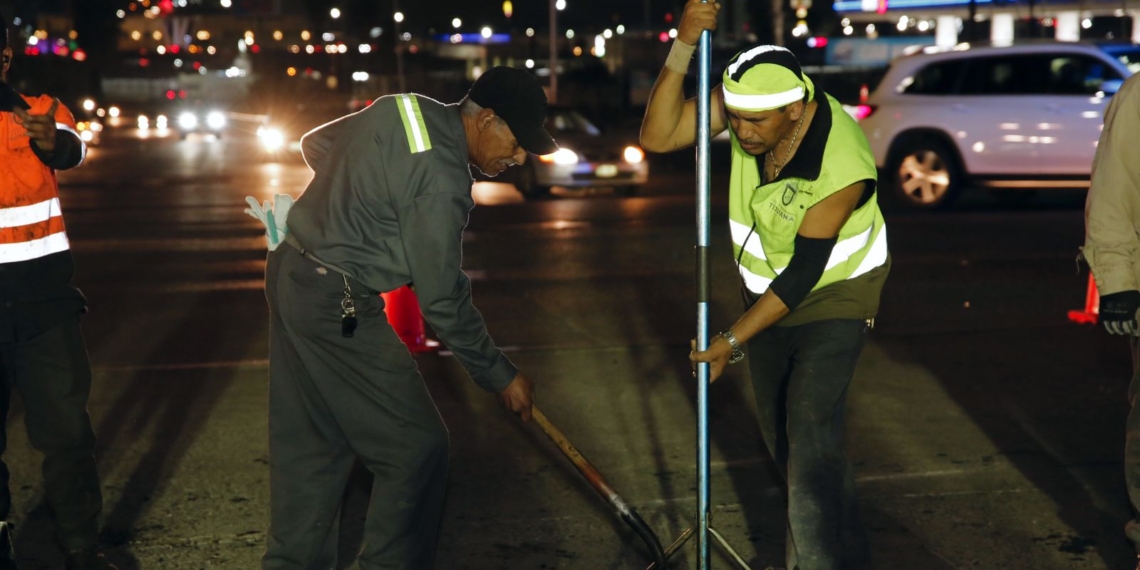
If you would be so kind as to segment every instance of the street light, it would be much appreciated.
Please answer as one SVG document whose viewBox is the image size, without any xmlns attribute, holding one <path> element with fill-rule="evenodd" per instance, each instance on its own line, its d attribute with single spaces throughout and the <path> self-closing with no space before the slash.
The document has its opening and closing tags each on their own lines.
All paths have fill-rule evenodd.
<svg viewBox="0 0 1140 570">
<path fill-rule="evenodd" d="M 404 20 L 404 14 L 401 12 L 395 12 L 394 17 L 394 21 L 398 23 L 402 23 Z"/>
<path fill-rule="evenodd" d="M 566 0 L 556 0 L 555 5 L 556 9 L 559 11 L 563 11 L 566 7 Z"/>
<path fill-rule="evenodd" d="M 488 39 L 492 37 L 493 32 L 491 28 L 486 26 L 481 29 L 481 35 L 484 39 Z"/>
<path fill-rule="evenodd" d="M 333 7 L 330 11 L 330 15 L 333 19 L 337 19 L 341 16 L 341 12 L 339 8 L 338 8 Z"/>
<path fill-rule="evenodd" d="M 456 17 L 451 21 L 453 28 L 457 28 L 456 29 L 460 28 L 462 24 L 462 20 L 460 18 Z"/>
</svg>

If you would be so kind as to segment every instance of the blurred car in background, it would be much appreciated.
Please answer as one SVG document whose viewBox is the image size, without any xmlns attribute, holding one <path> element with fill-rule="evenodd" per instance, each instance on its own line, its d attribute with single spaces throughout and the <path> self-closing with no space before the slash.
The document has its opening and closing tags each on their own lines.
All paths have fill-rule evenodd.
<svg viewBox="0 0 1140 570">
<path fill-rule="evenodd" d="M 605 134 L 574 108 L 552 105 L 548 110 L 546 128 L 560 147 L 555 153 L 541 156 L 529 155 L 524 165 L 511 168 L 494 180 L 513 183 L 525 197 L 538 197 L 548 194 L 553 186 L 571 188 L 596 187 L 614 187 L 619 194 L 630 195 L 636 192 L 637 187 L 647 182 L 649 170 L 644 151 L 636 143 L 637 133 L 626 135 Z"/>
<path fill-rule="evenodd" d="M 220 108 L 199 104 L 186 107 L 174 113 L 174 127 L 178 132 L 180 139 L 186 139 L 191 133 L 210 134 L 220 138 L 229 122 L 225 113 Z"/>
<path fill-rule="evenodd" d="M 1129 44 L 1097 44 L 1086 42 L 1037 41 L 1001 47 L 963 44 L 950 49 L 932 48 L 896 59 L 879 85 L 855 114 L 870 143 L 878 167 L 883 170 L 881 188 L 906 206 L 921 209 L 948 208 L 965 187 L 987 187 L 1000 197 L 1019 197 L 1036 188 L 1087 188 L 1107 103 L 1126 78 L 1140 70 L 1140 46 Z"/>
</svg>

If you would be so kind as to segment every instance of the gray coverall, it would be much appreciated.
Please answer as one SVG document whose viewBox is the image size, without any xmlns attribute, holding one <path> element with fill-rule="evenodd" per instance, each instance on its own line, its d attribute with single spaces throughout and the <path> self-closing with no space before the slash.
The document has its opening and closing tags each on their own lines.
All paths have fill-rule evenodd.
<svg viewBox="0 0 1140 570">
<path fill-rule="evenodd" d="M 379 98 L 368 108 L 313 130 L 302 139 L 303 156 L 316 175 L 287 216 L 288 233 L 294 240 L 268 254 L 266 292 L 271 312 L 269 410 L 271 518 L 262 570 L 321 570 L 337 568 L 338 517 L 343 493 L 356 457 L 375 475 L 359 566 L 363 570 L 394 569 L 423 570 L 431 568 L 445 488 L 448 450 L 446 429 L 411 356 L 384 317 L 378 294 L 413 282 L 425 319 L 483 389 L 499 393 L 516 377 L 517 369 L 490 340 L 482 317 L 472 304 L 469 279 L 461 270 L 462 233 L 473 205 L 467 145 L 459 109 L 415 94 Z M 341 335 L 342 305 L 346 280 L 355 300 L 359 325 L 351 339 Z"/>
</svg>

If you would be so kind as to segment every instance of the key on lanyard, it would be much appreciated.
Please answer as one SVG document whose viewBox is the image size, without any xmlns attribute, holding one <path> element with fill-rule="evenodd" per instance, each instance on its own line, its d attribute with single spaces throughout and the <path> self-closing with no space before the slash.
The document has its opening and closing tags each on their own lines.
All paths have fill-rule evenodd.
<svg viewBox="0 0 1140 570">
<path fill-rule="evenodd" d="M 358 322 L 357 322 L 355 305 L 351 295 L 351 290 L 347 280 L 347 276 L 343 276 L 345 285 L 344 290 L 345 297 L 341 300 L 342 316 L 342 321 L 341 325 L 342 331 L 342 336 L 346 338 L 352 338 L 356 329 Z"/>
</svg>

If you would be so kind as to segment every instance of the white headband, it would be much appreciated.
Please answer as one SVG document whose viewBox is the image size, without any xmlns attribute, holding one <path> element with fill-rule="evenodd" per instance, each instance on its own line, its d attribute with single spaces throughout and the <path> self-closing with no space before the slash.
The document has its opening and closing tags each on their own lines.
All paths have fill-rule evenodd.
<svg viewBox="0 0 1140 570">
<path fill-rule="evenodd" d="M 723 89 L 725 106 L 736 109 L 760 111 L 774 109 L 799 101 L 803 100 L 805 92 L 803 86 L 798 86 L 788 91 L 772 94 L 740 94 L 731 92 L 726 85 Z"/>
</svg>

